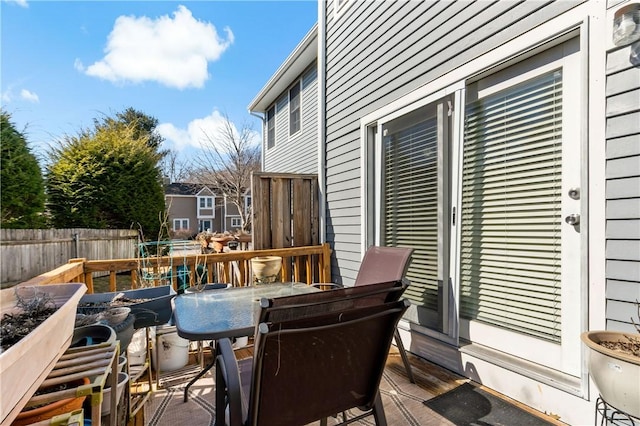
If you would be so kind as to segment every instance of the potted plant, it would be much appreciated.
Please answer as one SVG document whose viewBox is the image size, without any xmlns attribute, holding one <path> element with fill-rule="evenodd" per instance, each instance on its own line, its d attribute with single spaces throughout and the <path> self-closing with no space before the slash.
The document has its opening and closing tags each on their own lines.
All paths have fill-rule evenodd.
<svg viewBox="0 0 640 426">
<path fill-rule="evenodd" d="M 581 333 L 581 339 L 590 350 L 588 363 L 589 373 L 593 379 L 599 391 L 601 398 L 609 405 L 634 417 L 640 418 L 640 326 L 632 320 L 638 333 L 627 333 L 623 332 L 598 330 Z M 640 317 L 640 304 L 636 303 Z"/>
<path fill-rule="evenodd" d="M 19 286 L 1 291 L 0 295 L 2 324 L 2 350 L 0 357 L 0 424 L 10 424 L 52 370 L 58 360 L 71 344 L 74 328 L 76 309 L 79 300 L 86 290 L 85 285 L 80 283 L 56 284 L 38 286 Z M 7 328 L 15 319 L 21 325 L 29 323 L 28 332 L 18 340 L 5 345 L 6 339 L 12 332 Z M 32 320 L 48 308 L 51 308 L 39 323 Z"/>
<path fill-rule="evenodd" d="M 251 265 L 255 283 L 259 284 L 266 283 L 272 283 L 276 281 L 280 272 L 282 265 L 282 258 L 278 256 L 261 256 L 259 257 L 251 258 Z"/>
</svg>

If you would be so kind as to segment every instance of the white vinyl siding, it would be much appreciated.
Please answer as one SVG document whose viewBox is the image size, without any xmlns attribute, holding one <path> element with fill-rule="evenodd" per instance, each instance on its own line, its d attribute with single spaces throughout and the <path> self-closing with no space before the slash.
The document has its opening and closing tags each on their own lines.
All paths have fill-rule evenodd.
<svg viewBox="0 0 640 426">
<path fill-rule="evenodd" d="M 289 135 L 290 121 L 288 104 L 289 96 L 289 90 L 285 91 L 278 99 L 275 105 L 275 145 L 264 153 L 264 171 L 273 172 L 300 173 L 317 173 L 318 147 L 318 87 L 317 70 L 315 64 L 308 68 L 298 80 L 301 89 L 299 97 L 300 101 L 300 130 L 292 136 Z"/>
<path fill-rule="evenodd" d="M 353 199 L 353 192 L 365 191 L 361 188 L 360 119 L 412 92 L 552 18 L 577 6 L 581 1 L 534 2 L 485 2 L 351 1 L 343 9 L 344 13 L 336 14 L 336 3 L 325 2 L 326 31 L 319 30 L 319 36 L 326 39 L 326 76 L 320 76 L 326 83 L 326 180 L 327 214 L 330 218 L 327 223 L 327 241 L 332 244 L 335 255 L 331 263 L 332 275 L 347 285 L 353 282 L 358 270 L 362 254 L 362 233 L 353 230 L 362 224 L 362 211 L 360 199 Z"/>
<path fill-rule="evenodd" d="M 631 317 L 638 323 L 638 312 L 635 304 L 640 298 L 640 93 L 640 69 L 629 61 L 634 44 L 608 52 L 606 67 L 607 78 L 606 85 L 606 204 L 606 329 L 635 333 L 635 328 L 631 321 Z"/>
<path fill-rule="evenodd" d="M 462 229 L 461 256 L 461 285 L 460 306 L 461 316 L 556 342 L 561 341 L 561 232 L 562 92 L 562 76 L 559 70 L 479 100 L 467 106 L 465 129 L 461 223 Z"/>
</svg>

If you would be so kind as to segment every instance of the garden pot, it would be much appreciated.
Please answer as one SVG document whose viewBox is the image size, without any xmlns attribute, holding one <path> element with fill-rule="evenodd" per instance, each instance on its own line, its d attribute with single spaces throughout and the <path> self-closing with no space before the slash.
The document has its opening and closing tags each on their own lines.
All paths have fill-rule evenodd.
<svg viewBox="0 0 640 426">
<path fill-rule="evenodd" d="M 138 329 L 151 326 L 165 324 L 170 320 L 172 312 L 171 305 L 171 299 L 175 297 L 176 293 L 171 285 L 151 287 L 118 292 L 102 293 L 85 295 L 79 302 L 78 313 L 91 314 L 105 310 L 115 297 L 121 293 L 128 299 L 135 301 L 128 305 L 135 317 L 134 328 Z"/>
<path fill-rule="evenodd" d="M 640 339 L 640 334 L 635 334 L 612 331 L 589 331 L 581 334 L 581 338 L 590 350 L 588 363 L 589 373 L 595 383 L 602 398 L 611 406 L 632 416 L 640 418 L 640 357 L 613 350 L 599 344 L 604 341 L 627 341 L 628 337 Z"/>
<path fill-rule="evenodd" d="M 234 240 L 235 238 L 231 236 L 226 236 L 222 237 L 214 237 L 210 238 L 210 240 L 213 245 L 213 249 L 218 253 L 222 253 L 224 249 L 224 248 L 229 242 Z"/>
<path fill-rule="evenodd" d="M 0 291 L 1 317 L 8 313 L 17 313 L 15 290 L 25 296 L 37 289 L 46 293 L 51 297 L 58 308 L 53 314 L 25 337 L 0 354 L 0 424 L 10 424 L 52 370 L 58 360 L 70 345 L 73 333 L 77 303 L 86 290 L 86 285 L 79 283 L 70 284 L 52 284 L 40 286 L 20 286 Z"/>
<path fill-rule="evenodd" d="M 251 258 L 251 265 L 254 278 L 254 282 L 259 284 L 264 283 L 272 283 L 276 281 L 280 272 L 282 264 L 282 258 L 278 256 L 263 256 L 259 257 Z"/>
<path fill-rule="evenodd" d="M 156 329 L 156 345 L 152 346 L 152 360 L 155 371 L 164 372 L 174 371 L 184 367 L 188 364 L 189 354 L 189 341 L 178 336 L 176 326 L 158 326 Z"/>
<path fill-rule="evenodd" d="M 12 424 L 12 426 L 19 426 L 28 425 L 50 419 L 56 416 L 70 412 L 81 408 L 86 397 L 87 396 L 79 396 L 81 397 L 69 398 L 57 401 L 32 409 L 21 412 Z M 86 385 L 90 383 L 89 377 L 69 383 L 71 384 L 69 385 L 75 387 L 75 386 Z"/>
<path fill-rule="evenodd" d="M 103 399 L 101 407 L 101 414 L 102 416 L 110 414 L 111 404 L 111 388 L 106 386 L 103 390 Z M 125 386 L 129 382 L 129 378 L 128 374 L 124 373 L 118 373 L 118 379 L 116 395 L 116 401 L 119 403 L 121 396 Z"/>
<path fill-rule="evenodd" d="M 79 347 L 96 345 L 104 343 L 110 344 L 116 341 L 116 333 L 113 328 L 104 324 L 94 324 L 80 327 L 74 329 L 71 347 Z"/>
</svg>

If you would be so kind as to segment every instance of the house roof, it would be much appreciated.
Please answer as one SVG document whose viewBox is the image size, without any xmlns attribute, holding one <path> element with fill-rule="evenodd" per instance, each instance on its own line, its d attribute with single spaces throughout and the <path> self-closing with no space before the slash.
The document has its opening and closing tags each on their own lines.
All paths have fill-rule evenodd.
<svg viewBox="0 0 640 426">
<path fill-rule="evenodd" d="M 175 182 L 165 186 L 165 195 L 184 196 L 195 196 L 207 186 L 200 184 Z"/>
<path fill-rule="evenodd" d="M 275 101 L 308 66 L 318 57 L 317 44 L 317 22 L 294 50 L 273 75 L 262 89 L 251 102 L 248 107 L 249 112 L 259 112 L 264 113 Z"/>
</svg>

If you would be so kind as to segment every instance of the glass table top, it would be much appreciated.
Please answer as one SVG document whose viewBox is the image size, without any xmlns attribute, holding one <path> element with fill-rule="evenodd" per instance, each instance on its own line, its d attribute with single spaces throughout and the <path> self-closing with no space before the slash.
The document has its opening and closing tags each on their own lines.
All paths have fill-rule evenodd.
<svg viewBox="0 0 640 426">
<path fill-rule="evenodd" d="M 197 293 L 183 294 L 175 297 L 172 302 L 174 306 L 173 312 L 176 328 L 180 336 L 189 340 L 214 340 L 226 337 L 239 337 L 252 335 L 258 315 L 260 298 L 272 298 L 307 293 L 319 290 L 312 286 L 301 283 L 274 283 L 254 286 L 240 287 L 205 291 Z"/>
</svg>

